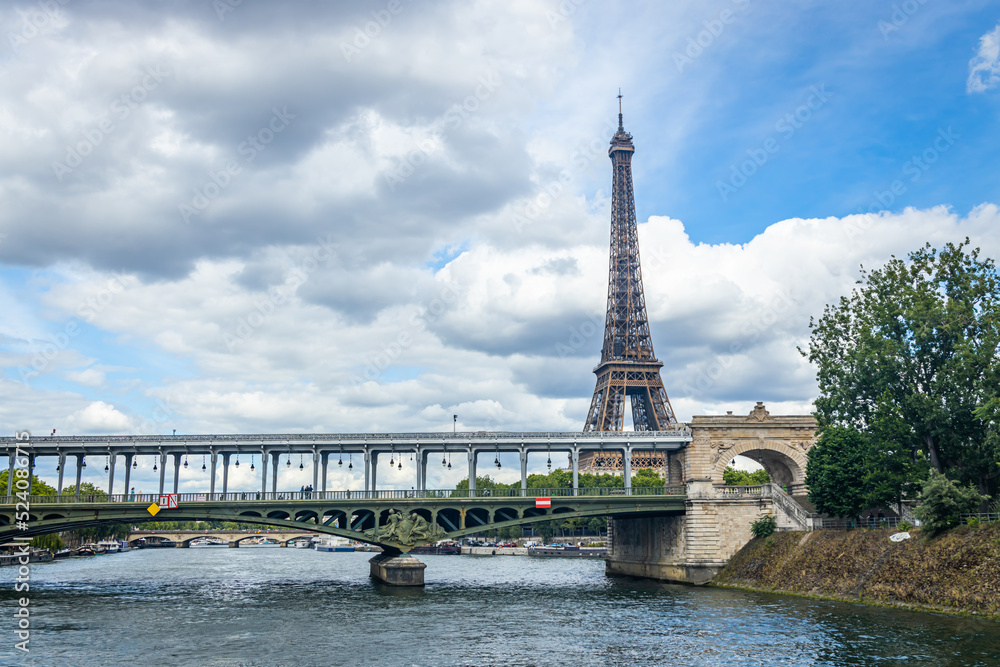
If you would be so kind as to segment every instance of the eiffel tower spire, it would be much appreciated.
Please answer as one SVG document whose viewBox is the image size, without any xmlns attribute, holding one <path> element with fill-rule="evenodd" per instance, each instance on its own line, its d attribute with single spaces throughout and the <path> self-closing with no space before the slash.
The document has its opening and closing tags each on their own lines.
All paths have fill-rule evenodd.
<svg viewBox="0 0 1000 667">
<path fill-rule="evenodd" d="M 642 283 L 631 167 L 631 159 L 635 150 L 631 135 L 624 130 L 621 109 L 621 94 L 619 90 L 619 126 L 610 143 L 609 154 L 613 167 L 612 208 L 608 297 L 605 332 L 600 364 L 593 370 L 598 380 L 583 431 L 622 431 L 625 397 L 630 396 L 634 429 L 638 431 L 665 429 L 676 420 L 660 376 L 661 363 L 655 358 L 647 317 Z"/>
</svg>

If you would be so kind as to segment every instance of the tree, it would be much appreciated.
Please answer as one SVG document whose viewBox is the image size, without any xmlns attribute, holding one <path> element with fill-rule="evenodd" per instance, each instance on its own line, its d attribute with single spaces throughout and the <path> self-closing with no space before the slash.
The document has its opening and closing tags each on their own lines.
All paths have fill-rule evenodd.
<svg viewBox="0 0 1000 667">
<path fill-rule="evenodd" d="M 900 487 L 917 482 L 918 452 L 922 452 L 932 468 L 977 485 L 984 494 L 995 491 L 1000 474 L 995 445 L 990 444 L 988 423 L 976 411 L 1000 394 L 1000 282 L 992 259 L 979 259 L 979 249 L 970 249 L 968 239 L 958 245 L 949 243 L 939 252 L 928 244 L 908 256 L 908 261 L 893 257 L 884 267 L 867 273 L 862 267 L 860 286 L 836 305 L 828 305 L 819 321 L 810 320 L 811 335 L 808 352 L 801 352 L 816 365 L 820 394 L 815 403 L 819 427 L 850 427 L 867 434 L 880 419 L 892 419 L 891 441 L 879 436 L 868 443 L 892 454 L 897 473 L 907 477 L 891 483 Z M 896 465 L 903 456 L 909 456 L 915 468 L 911 475 Z"/>
<path fill-rule="evenodd" d="M 904 498 L 915 498 L 929 471 L 929 463 L 922 449 L 914 449 L 904 445 L 908 437 L 909 427 L 903 420 L 899 410 L 886 391 L 877 406 L 873 420 L 865 435 L 865 457 L 862 483 L 863 493 L 867 507 L 887 506 L 891 504 L 900 504 Z"/>
<path fill-rule="evenodd" d="M 767 472 L 763 469 L 750 472 L 727 466 L 724 470 L 723 477 L 725 485 L 736 486 L 752 486 L 766 484 L 770 483 L 770 478 Z"/>
<path fill-rule="evenodd" d="M 31 495 L 55 495 L 56 489 L 51 486 L 37 476 L 33 476 L 32 480 Z M 7 496 L 7 480 L 9 471 L 5 470 L 0 473 L 0 496 Z M 18 491 L 17 484 L 17 475 L 15 472 L 15 491 Z"/>
<path fill-rule="evenodd" d="M 828 426 L 821 433 L 816 444 L 809 450 L 806 474 L 806 482 L 809 488 L 809 499 L 820 513 L 841 517 L 855 517 L 868 506 L 861 480 L 864 474 L 867 447 L 864 436 L 858 430 L 848 427 Z"/>
<path fill-rule="evenodd" d="M 935 535 L 947 529 L 959 525 L 963 514 L 974 512 L 983 499 L 982 495 L 972 486 L 959 486 L 945 476 L 934 471 L 921 489 L 920 502 L 914 511 L 915 517 L 921 521 L 921 528 L 931 536 Z"/>
<path fill-rule="evenodd" d="M 108 496 L 107 492 L 89 482 L 82 482 L 80 485 L 80 495 L 89 497 L 93 496 L 96 502 L 106 499 Z M 64 488 L 62 494 L 65 495 L 76 495 L 76 489 L 75 485 L 71 485 Z"/>
<path fill-rule="evenodd" d="M 644 468 L 636 471 L 631 480 L 632 487 L 654 488 L 664 486 L 664 478 L 658 473 L 652 469 Z"/>
</svg>

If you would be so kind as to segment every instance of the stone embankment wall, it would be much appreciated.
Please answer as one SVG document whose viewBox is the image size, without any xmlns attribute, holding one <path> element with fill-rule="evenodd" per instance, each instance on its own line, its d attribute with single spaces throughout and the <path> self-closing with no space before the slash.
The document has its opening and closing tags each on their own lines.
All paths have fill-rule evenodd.
<svg viewBox="0 0 1000 667">
<path fill-rule="evenodd" d="M 893 530 L 778 532 L 767 538 L 752 540 L 738 552 L 712 581 L 711 585 L 851 601 L 984 616 L 1000 620 L 1000 524 L 995 523 L 976 528 L 960 527 L 931 540 L 923 539 L 918 531 L 911 531 L 912 538 L 898 543 L 888 540 Z"/>
<path fill-rule="evenodd" d="M 462 546 L 462 555 L 528 555 L 528 549 L 525 547 L 470 547 Z"/>
</svg>

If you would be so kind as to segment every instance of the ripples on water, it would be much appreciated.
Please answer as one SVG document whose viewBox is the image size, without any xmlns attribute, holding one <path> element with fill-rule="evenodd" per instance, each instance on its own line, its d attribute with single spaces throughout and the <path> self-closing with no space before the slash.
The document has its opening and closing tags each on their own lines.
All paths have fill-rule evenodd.
<svg viewBox="0 0 1000 667">
<path fill-rule="evenodd" d="M 13 649 L 14 569 L 0 569 L 1 664 L 66 665 L 416 665 L 984 665 L 1000 665 L 1000 623 L 724 590 L 685 587 L 604 577 L 603 561 L 498 557 L 425 556 L 427 586 L 423 589 L 396 589 L 374 584 L 368 577 L 368 553 L 319 553 L 311 550 L 243 548 L 235 549 L 150 550 L 32 565 L 32 635 L 28 657 Z"/>
</svg>

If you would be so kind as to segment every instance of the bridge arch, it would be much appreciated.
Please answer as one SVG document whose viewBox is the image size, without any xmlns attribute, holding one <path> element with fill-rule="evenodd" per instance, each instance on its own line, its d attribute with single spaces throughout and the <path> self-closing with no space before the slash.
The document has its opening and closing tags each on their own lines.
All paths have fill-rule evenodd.
<svg viewBox="0 0 1000 667">
<path fill-rule="evenodd" d="M 787 488 L 789 493 L 794 495 L 805 494 L 805 473 L 808 460 L 804 448 L 798 447 L 784 440 L 749 440 L 735 443 L 719 460 L 712 475 L 714 484 L 724 484 L 724 470 L 736 455 L 742 455 L 758 463 L 766 470 L 773 484 Z"/>
</svg>

